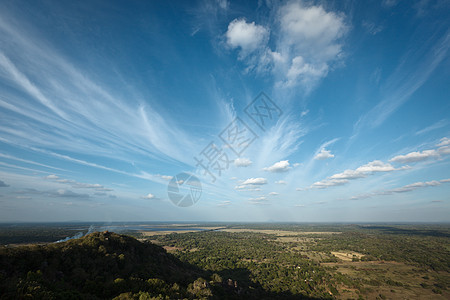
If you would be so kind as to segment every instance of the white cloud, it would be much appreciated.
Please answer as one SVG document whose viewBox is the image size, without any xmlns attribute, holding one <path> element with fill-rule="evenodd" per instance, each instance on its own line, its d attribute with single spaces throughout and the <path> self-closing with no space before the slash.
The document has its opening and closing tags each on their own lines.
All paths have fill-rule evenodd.
<svg viewBox="0 0 450 300">
<path fill-rule="evenodd" d="M 335 174 L 329 177 L 332 179 L 354 179 L 366 177 L 366 176 L 364 173 L 349 169 L 343 172 Z"/>
<path fill-rule="evenodd" d="M 160 174 L 156 175 L 156 176 L 168 181 L 172 179 L 173 177 L 174 176 L 164 175 L 158 175 Z"/>
<path fill-rule="evenodd" d="M 327 75 L 330 63 L 338 58 L 342 48 L 340 40 L 345 34 L 347 30 L 343 16 L 332 12 L 327 12 L 322 6 L 306 5 L 300 1 L 292 1 L 280 8 L 278 16 L 280 27 L 280 41 L 277 46 L 277 50 L 287 63 L 282 68 L 286 73 L 286 78 L 281 80 L 285 86 L 290 86 L 300 84 L 307 87 L 312 87 L 317 80 Z"/>
<path fill-rule="evenodd" d="M 264 205 L 269 204 L 266 202 L 268 202 L 265 196 L 259 196 L 261 197 L 250 198 L 249 200 L 250 204 L 259 205 Z"/>
<path fill-rule="evenodd" d="M 263 169 L 264 171 L 275 172 L 285 172 L 292 168 L 290 166 L 290 165 L 288 160 L 284 160 L 276 163 L 269 167 L 267 167 Z"/>
<path fill-rule="evenodd" d="M 395 169 L 391 164 L 387 163 L 383 163 L 382 161 L 376 160 L 357 168 L 356 172 L 364 173 L 375 172 L 387 172 L 394 171 Z"/>
<path fill-rule="evenodd" d="M 298 56 L 293 58 L 290 66 L 287 72 L 285 81 L 284 86 L 288 87 L 292 87 L 296 85 L 300 82 L 305 86 L 313 85 L 319 78 L 325 77 L 328 72 L 328 65 L 324 63 L 320 64 L 311 64 L 306 62 L 302 56 Z"/>
<path fill-rule="evenodd" d="M 83 194 L 75 193 L 69 190 L 65 189 L 58 189 L 58 190 L 53 192 L 49 192 L 50 197 L 51 196 L 58 197 L 77 198 L 89 198 L 89 195 L 85 194 Z"/>
<path fill-rule="evenodd" d="M 413 47 L 413 50 L 409 51 L 400 59 L 401 63 L 395 68 L 395 70 L 385 81 L 390 83 L 382 90 L 383 94 L 387 96 L 380 101 L 369 111 L 358 119 L 354 126 L 352 139 L 354 139 L 360 134 L 369 129 L 375 128 L 379 126 L 396 111 L 409 100 L 412 95 L 426 82 L 436 68 L 440 66 L 442 61 L 448 57 L 448 52 L 450 48 L 450 35 L 444 34 L 443 36 L 437 35 L 431 35 L 428 39 L 423 41 L 421 47 Z"/>
<path fill-rule="evenodd" d="M 250 159 L 246 158 L 239 158 L 235 159 L 234 163 L 236 167 L 246 167 L 251 165 L 252 163 L 252 161 Z"/>
<path fill-rule="evenodd" d="M 265 196 L 259 196 L 261 197 L 251 198 L 250 197 L 249 201 L 263 201 L 267 200 Z"/>
<path fill-rule="evenodd" d="M 403 163 L 401 164 L 407 163 L 423 161 L 429 159 L 439 159 L 446 155 L 450 155 L 450 139 L 444 136 L 436 146 L 440 148 L 420 151 L 416 151 L 403 155 L 397 155 L 388 161 L 399 163 Z"/>
<path fill-rule="evenodd" d="M 322 148 L 318 154 L 313 158 L 316 160 L 324 160 L 329 158 L 333 158 L 334 156 L 330 151 L 325 149 L 326 148 Z"/>
<path fill-rule="evenodd" d="M 422 134 L 427 133 L 434 130 L 447 126 L 449 123 L 447 120 L 443 119 L 431 125 L 416 132 L 415 134 L 418 135 Z M 450 141 L 450 139 L 446 138 L 444 138 L 440 141 L 445 140 Z M 438 144 L 437 146 L 442 146 Z"/>
<path fill-rule="evenodd" d="M 275 192 L 270 192 L 269 195 L 271 196 L 275 196 L 279 195 L 279 193 Z"/>
<path fill-rule="evenodd" d="M 349 180 L 347 179 L 336 179 L 330 178 L 322 181 L 316 182 L 312 184 L 311 188 L 315 188 L 322 189 L 332 186 L 336 186 L 345 184 L 349 182 Z"/>
<path fill-rule="evenodd" d="M 275 181 L 275 184 L 286 185 L 287 183 L 287 182 L 283 180 L 278 180 L 280 181 Z"/>
<path fill-rule="evenodd" d="M 216 1 L 220 8 L 226 10 L 229 6 L 229 2 L 226 0 L 216 0 Z"/>
<path fill-rule="evenodd" d="M 344 16 L 330 11 L 326 11 L 322 6 L 307 5 L 300 1 L 291 1 L 281 6 L 276 13 L 274 23 L 265 25 L 257 25 L 253 22 L 248 24 L 244 19 L 236 19 L 231 22 L 225 35 L 228 46 L 241 49 L 238 59 L 245 60 L 249 67 L 247 70 L 253 69 L 259 72 L 271 72 L 276 78 L 276 85 L 280 87 L 292 87 L 300 85 L 308 91 L 312 89 L 320 79 L 326 76 L 333 62 L 339 59 L 342 51 L 342 39 L 349 28 L 345 23 Z M 274 34 L 273 49 L 270 45 L 270 36 L 268 28 L 274 28 Z"/>
<path fill-rule="evenodd" d="M 263 185 L 267 184 L 267 179 L 265 178 L 248 178 L 250 179 L 246 179 L 243 183 L 242 181 L 242 185 Z"/>
<path fill-rule="evenodd" d="M 408 163 L 422 161 L 431 158 L 435 158 L 439 157 L 439 153 L 435 150 L 423 150 L 425 151 L 412 152 L 405 155 L 400 155 L 396 156 L 389 160 L 389 161 L 393 162 L 402 163 Z"/>
<path fill-rule="evenodd" d="M 384 28 L 384 26 L 379 24 L 378 25 L 374 23 L 368 21 L 364 21 L 363 20 L 362 25 L 367 31 L 369 33 L 373 35 L 375 35 L 381 32 Z"/>
<path fill-rule="evenodd" d="M 323 189 L 328 187 L 333 186 L 343 185 L 347 183 L 351 180 L 360 178 L 364 178 L 374 173 L 381 172 L 389 172 L 403 169 L 405 168 L 395 169 L 391 164 L 387 163 L 377 160 L 376 160 L 361 166 L 354 170 L 348 169 L 343 172 L 335 174 L 321 181 L 316 182 L 309 187 Z"/>
<path fill-rule="evenodd" d="M 58 183 L 63 184 L 68 184 L 72 186 L 73 188 L 94 189 L 98 191 L 104 192 L 113 191 L 113 189 L 107 188 L 100 184 L 81 183 L 74 180 L 64 179 L 52 174 L 45 177 L 43 178 L 53 180 Z"/>
<path fill-rule="evenodd" d="M 228 29 L 226 33 L 227 43 L 230 47 L 235 48 L 241 48 L 240 57 L 243 58 L 247 56 L 247 55 L 261 47 L 264 47 L 268 40 L 269 32 L 265 27 L 255 24 L 255 22 L 247 23 L 245 19 L 235 19 L 228 25 Z"/>
<path fill-rule="evenodd" d="M 231 201 L 223 201 L 219 203 L 216 205 L 222 207 L 231 205 Z"/>
<path fill-rule="evenodd" d="M 445 137 L 440 140 L 440 143 L 437 144 L 437 146 L 440 146 L 438 147 L 443 146 L 450 145 L 450 138 Z"/>
<path fill-rule="evenodd" d="M 440 156 L 445 155 L 446 155 L 450 154 L 450 146 L 446 146 L 438 148 L 438 150 L 437 150 Z"/>
<path fill-rule="evenodd" d="M 450 179 L 443 179 L 438 181 L 436 180 L 424 182 L 418 182 L 411 184 L 406 185 L 401 187 L 392 189 L 384 190 L 366 194 L 362 194 L 349 198 L 352 200 L 356 200 L 365 199 L 377 196 L 383 196 L 390 195 L 398 193 L 405 193 L 413 191 L 422 188 L 439 186 L 444 183 L 449 183 Z"/>
<path fill-rule="evenodd" d="M 150 193 L 146 195 L 141 197 L 143 199 L 153 199 L 156 197 L 152 194 Z"/>
</svg>

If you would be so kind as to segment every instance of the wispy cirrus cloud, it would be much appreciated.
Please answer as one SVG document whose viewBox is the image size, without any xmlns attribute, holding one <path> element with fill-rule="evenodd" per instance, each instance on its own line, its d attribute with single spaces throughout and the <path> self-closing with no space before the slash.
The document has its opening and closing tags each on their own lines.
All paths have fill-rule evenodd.
<svg viewBox="0 0 450 300">
<path fill-rule="evenodd" d="M 430 37 L 430 39 L 422 44 L 421 48 L 408 51 L 401 63 L 387 80 L 383 90 L 385 95 L 382 100 L 366 113 L 360 117 L 358 121 L 354 124 L 353 138 L 360 134 L 364 129 L 372 129 L 379 126 L 404 104 L 408 101 L 413 94 L 425 83 L 433 72 L 447 56 L 450 46 L 450 31 L 447 31 L 444 35 L 437 40 L 435 36 Z M 418 66 L 412 62 L 420 62 Z M 410 68 L 414 65 L 414 69 Z"/>
<path fill-rule="evenodd" d="M 419 135 L 442 128 L 448 125 L 449 123 L 449 121 L 444 119 L 439 121 L 438 121 L 433 124 L 422 129 L 417 131 L 417 132 L 414 134 Z"/>
<path fill-rule="evenodd" d="M 24 144 L 70 151 L 118 158 L 117 153 L 123 153 L 122 157 L 125 161 L 134 156 L 157 158 L 163 161 L 172 160 L 180 162 L 191 163 L 186 157 L 185 152 L 195 149 L 188 134 L 170 122 L 170 118 L 143 101 L 137 91 L 123 99 L 123 94 L 103 85 L 101 81 L 91 80 L 99 74 L 92 74 L 68 61 L 57 51 L 48 46 L 43 36 L 37 30 L 31 34 L 4 11 L 0 23 L 0 33 L 6 44 L 14 44 L 15 48 L 3 47 L 0 51 L 0 78 L 14 89 L 8 93 L 8 97 L 0 97 L 0 104 L 7 119 L 11 119 L 11 113 L 21 115 L 21 119 L 16 117 L 14 126 L 4 123 L 0 128 L 3 137 L 18 145 Z M 27 97 L 18 96 L 23 92 Z M 43 72 L 47 76 L 40 76 Z"/>
</svg>

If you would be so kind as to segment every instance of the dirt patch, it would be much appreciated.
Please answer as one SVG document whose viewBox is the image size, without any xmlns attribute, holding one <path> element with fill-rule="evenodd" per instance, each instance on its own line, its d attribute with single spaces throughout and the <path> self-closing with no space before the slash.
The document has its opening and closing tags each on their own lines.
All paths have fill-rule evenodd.
<svg viewBox="0 0 450 300">
<path fill-rule="evenodd" d="M 178 250 L 181 250 L 179 251 L 183 250 L 183 248 L 170 246 L 163 246 L 164 249 L 168 252 L 174 252 Z"/>
<path fill-rule="evenodd" d="M 274 230 L 244 229 L 223 229 L 222 231 L 234 233 L 243 232 L 250 232 L 259 233 L 270 234 L 278 236 L 290 236 L 309 235 L 324 235 L 339 234 L 342 232 L 310 232 L 292 231 L 278 230 Z"/>
<path fill-rule="evenodd" d="M 354 257 L 355 258 L 360 259 L 365 255 L 360 253 L 354 252 L 345 251 L 337 252 L 332 252 L 334 251 L 330 252 L 339 259 L 340 259 L 343 261 L 352 261 Z"/>
</svg>

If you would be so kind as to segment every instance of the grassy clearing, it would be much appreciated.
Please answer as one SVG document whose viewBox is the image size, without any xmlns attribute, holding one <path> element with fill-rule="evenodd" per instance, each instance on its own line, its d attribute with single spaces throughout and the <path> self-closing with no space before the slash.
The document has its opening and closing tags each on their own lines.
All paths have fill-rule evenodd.
<svg viewBox="0 0 450 300">
<path fill-rule="evenodd" d="M 337 252 L 332 251 L 331 253 L 339 259 L 340 259 L 343 261 L 352 261 L 354 257 L 355 258 L 362 259 L 360 258 L 364 256 L 365 255 L 357 252 L 351 252 L 347 251 Z"/>
<path fill-rule="evenodd" d="M 342 232 L 325 232 L 313 231 L 309 232 L 299 231 L 274 230 L 264 229 L 236 229 L 230 228 L 232 229 L 224 229 L 221 231 L 233 233 L 246 232 L 259 233 L 276 235 L 277 236 L 292 236 L 311 235 L 326 235 L 339 234 Z"/>
</svg>

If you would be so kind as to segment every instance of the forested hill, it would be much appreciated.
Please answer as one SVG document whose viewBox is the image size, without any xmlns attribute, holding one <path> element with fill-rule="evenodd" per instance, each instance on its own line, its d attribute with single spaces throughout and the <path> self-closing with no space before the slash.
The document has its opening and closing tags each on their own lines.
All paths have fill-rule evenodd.
<svg viewBox="0 0 450 300">
<path fill-rule="evenodd" d="M 27 298 L 65 299 L 70 298 L 113 298 L 118 296 L 123 299 L 134 298 L 148 299 L 152 297 L 165 296 L 172 298 L 198 298 L 211 296 L 215 289 L 220 289 L 219 293 L 230 293 L 231 298 L 238 292 L 234 287 L 223 287 L 222 283 L 216 282 L 216 287 L 200 277 L 208 278 L 206 272 L 184 263 L 165 251 L 162 247 L 146 242 L 141 242 L 131 237 L 108 232 L 96 232 L 79 239 L 70 240 L 66 242 L 43 245 L 26 246 L 14 248 L 1 248 L 0 253 L 0 299 Z"/>
<path fill-rule="evenodd" d="M 0 247 L 0 299 L 157 299 L 253 299 L 298 298 L 300 295 L 270 293 L 258 286 L 254 286 L 250 289 L 231 278 L 223 278 L 218 274 L 203 270 L 181 261 L 161 247 L 148 242 L 141 242 L 132 237 L 109 232 L 96 232 L 80 238 L 54 244 L 24 246 L 12 248 Z"/>
</svg>

